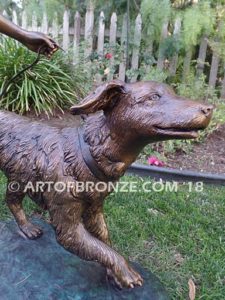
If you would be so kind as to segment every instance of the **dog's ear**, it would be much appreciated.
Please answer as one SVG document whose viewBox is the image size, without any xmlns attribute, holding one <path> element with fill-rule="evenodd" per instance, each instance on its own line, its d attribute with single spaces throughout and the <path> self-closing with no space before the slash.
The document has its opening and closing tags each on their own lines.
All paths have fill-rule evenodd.
<svg viewBox="0 0 225 300">
<path fill-rule="evenodd" d="M 100 110 L 105 110 L 111 106 L 116 99 L 116 95 L 120 94 L 125 93 L 125 83 L 119 80 L 113 80 L 113 81 L 106 83 L 103 84 L 98 87 L 97 87 L 95 91 L 90 93 L 80 104 L 72 106 L 70 109 L 71 113 L 75 115 L 84 114 L 89 114 L 94 113 Z"/>
</svg>

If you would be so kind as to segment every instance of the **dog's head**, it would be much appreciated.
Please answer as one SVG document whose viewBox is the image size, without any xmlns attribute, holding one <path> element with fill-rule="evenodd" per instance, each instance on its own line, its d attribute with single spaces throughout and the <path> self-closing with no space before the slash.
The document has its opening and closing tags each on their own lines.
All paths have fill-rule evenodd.
<svg viewBox="0 0 225 300">
<path fill-rule="evenodd" d="M 208 125 L 212 116 L 213 106 L 204 104 L 177 96 L 174 92 L 168 85 L 151 81 L 146 82 L 126 83 L 116 80 L 99 86 L 95 91 L 91 93 L 78 105 L 73 106 L 71 109 L 72 114 L 91 114 L 103 109 L 110 126 L 115 129 L 123 136 L 129 134 L 137 137 L 142 138 L 148 142 L 152 142 L 160 140 L 175 139 L 189 139 L 198 137 L 198 130 L 205 129 Z"/>
</svg>

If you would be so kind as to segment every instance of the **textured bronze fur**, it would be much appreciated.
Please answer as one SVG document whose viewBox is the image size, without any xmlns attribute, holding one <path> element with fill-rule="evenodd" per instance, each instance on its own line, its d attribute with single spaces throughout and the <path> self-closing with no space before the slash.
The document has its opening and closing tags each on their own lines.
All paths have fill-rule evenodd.
<svg viewBox="0 0 225 300">
<path fill-rule="evenodd" d="M 93 157 L 104 174 L 116 181 L 122 176 L 127 168 L 136 158 L 146 144 L 162 140 L 180 138 L 196 138 L 198 129 L 204 129 L 209 123 L 212 113 L 212 106 L 205 105 L 185 99 L 181 99 L 167 85 L 154 82 L 143 82 L 128 84 L 118 81 L 114 81 L 102 85 L 83 100 L 81 104 L 71 107 L 71 113 L 87 115 L 101 110 L 101 112 L 86 117 L 83 125 L 84 129 L 84 138 L 89 145 Z M 58 128 L 31 121 L 13 113 L 2 111 L 0 115 L 0 166 L 8 178 L 9 182 L 18 181 L 21 187 L 16 193 L 7 189 L 6 200 L 21 230 L 30 238 L 36 238 L 42 233 L 40 228 L 36 227 L 27 220 L 22 207 L 22 201 L 25 195 L 24 190 L 25 185 L 29 182 L 35 183 L 39 181 L 48 182 L 63 182 L 88 181 L 97 183 L 98 179 L 91 173 L 84 161 L 78 141 L 77 128 Z M 64 248 L 86 260 L 97 261 L 106 267 L 108 275 L 121 287 L 132 287 L 143 284 L 141 276 L 130 267 L 127 262 L 121 255 L 111 248 L 108 232 L 103 213 L 103 202 L 109 192 L 88 191 L 80 192 L 72 188 L 68 191 L 58 192 L 53 189 L 37 193 L 31 190 L 27 193 L 31 199 L 49 211 L 56 234 L 57 240 Z"/>
</svg>

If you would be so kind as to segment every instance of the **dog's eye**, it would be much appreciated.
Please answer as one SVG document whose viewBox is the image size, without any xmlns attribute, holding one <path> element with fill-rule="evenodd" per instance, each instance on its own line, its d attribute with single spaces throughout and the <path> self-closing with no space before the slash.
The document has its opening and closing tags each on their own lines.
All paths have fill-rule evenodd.
<svg viewBox="0 0 225 300">
<path fill-rule="evenodd" d="M 160 99 L 160 95 L 158 94 L 154 94 L 150 96 L 150 100 L 154 101 L 158 101 Z"/>
</svg>

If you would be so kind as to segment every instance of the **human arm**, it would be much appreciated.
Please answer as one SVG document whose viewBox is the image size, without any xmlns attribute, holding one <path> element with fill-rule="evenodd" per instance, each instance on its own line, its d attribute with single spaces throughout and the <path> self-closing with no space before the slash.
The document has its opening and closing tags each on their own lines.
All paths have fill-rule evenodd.
<svg viewBox="0 0 225 300">
<path fill-rule="evenodd" d="M 42 33 L 37 32 L 27 31 L 21 28 L 10 21 L 8 20 L 4 17 L 0 15 L 0 32 L 10 37 L 15 39 L 24 45 L 29 49 L 34 52 L 37 52 L 42 51 L 40 52 L 50 58 L 58 49 L 59 47 L 51 38 L 46 35 Z"/>
</svg>

